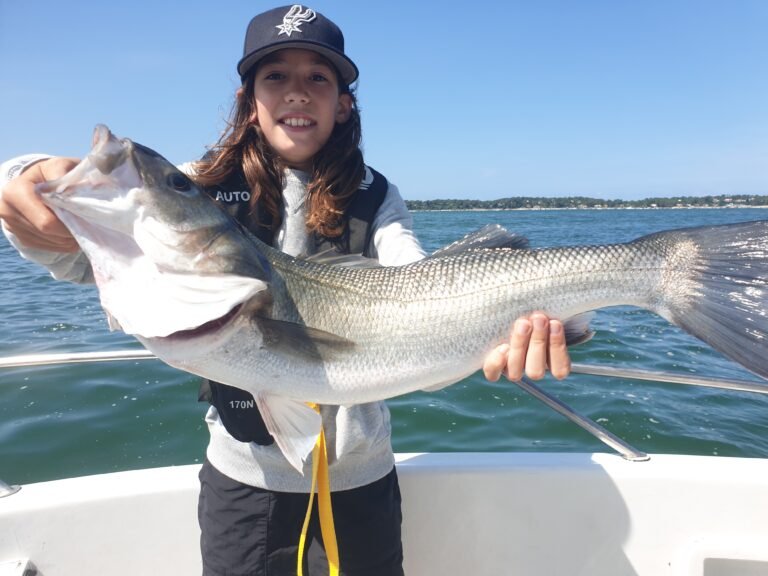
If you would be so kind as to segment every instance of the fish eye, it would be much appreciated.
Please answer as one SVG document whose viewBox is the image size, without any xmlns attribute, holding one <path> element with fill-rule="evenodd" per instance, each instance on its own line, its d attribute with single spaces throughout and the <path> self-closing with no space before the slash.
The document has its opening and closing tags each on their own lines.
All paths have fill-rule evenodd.
<svg viewBox="0 0 768 576">
<path fill-rule="evenodd" d="M 188 192 L 191 188 L 191 183 L 187 177 L 180 173 L 177 172 L 170 175 L 168 179 L 168 183 L 174 190 L 182 192 Z"/>
</svg>

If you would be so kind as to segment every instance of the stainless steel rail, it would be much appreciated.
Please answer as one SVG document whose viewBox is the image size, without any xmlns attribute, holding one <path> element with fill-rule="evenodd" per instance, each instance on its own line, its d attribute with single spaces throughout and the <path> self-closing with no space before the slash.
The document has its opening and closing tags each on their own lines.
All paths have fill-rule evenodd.
<svg viewBox="0 0 768 576">
<path fill-rule="evenodd" d="M 581 364 L 572 364 L 572 373 L 608 377 L 615 377 L 665 383 L 689 385 L 737 391 L 744 391 L 764 394 L 768 394 L 768 385 L 748 380 L 711 378 L 699 376 L 675 374 L 667 372 L 638 369 L 627 369 L 604 366 Z"/>
<path fill-rule="evenodd" d="M 78 363 L 109 362 L 123 360 L 144 360 L 157 358 L 147 350 L 125 350 L 120 351 L 73 353 L 30 354 L 4 357 L 0 357 L 0 368 L 26 367 Z"/>
<path fill-rule="evenodd" d="M 626 369 L 595 365 L 572 364 L 572 373 L 606 377 L 615 377 L 665 383 L 690 385 L 737 391 L 744 391 L 764 394 L 768 394 L 768 385 L 744 380 L 732 380 L 676 374 L 666 372 L 636 369 Z M 521 382 L 515 382 L 521 388 L 586 431 L 630 461 L 645 461 L 650 458 L 647 454 L 634 448 L 592 420 L 580 414 L 524 377 Z"/>
<path fill-rule="evenodd" d="M 699 376 L 675 374 L 670 372 L 619 368 L 606 366 L 575 363 L 572 367 L 572 373 L 597 376 L 612 377 L 715 388 L 736 391 L 744 391 L 763 394 L 768 394 L 768 383 L 764 384 L 750 380 L 711 378 Z M 0 368 L 29 367 L 61 364 L 103 362 L 126 360 L 151 360 L 157 358 L 148 350 L 119 350 L 115 351 L 76 353 L 55 353 L 35 354 L 0 357 Z"/>
<path fill-rule="evenodd" d="M 615 377 L 657 382 L 708 387 L 736 391 L 744 391 L 764 394 L 768 394 L 768 385 L 746 380 L 720 379 L 649 370 L 616 368 L 605 366 L 581 364 L 573 364 L 571 373 L 607 377 Z M 517 385 L 543 403 L 559 413 L 619 453 L 626 459 L 634 461 L 642 461 L 650 459 L 647 454 L 632 447 L 590 419 L 578 413 L 562 402 L 540 388 L 527 378 L 523 378 Z M 0 357 L 0 368 L 15 368 L 77 363 L 87 363 L 135 360 L 151 360 L 157 358 L 147 350 L 123 350 L 102 352 L 34 354 Z M 0 480 L 0 497 L 11 494 L 19 489 L 15 486 L 9 486 Z"/>
<path fill-rule="evenodd" d="M 535 385 L 529 378 L 523 377 L 521 381 L 515 382 L 522 389 L 549 407 L 567 418 L 572 422 L 598 439 L 616 451 L 627 460 L 636 462 L 647 461 L 651 457 L 646 453 L 638 450 L 617 437 L 589 418 L 580 414 L 564 403 Z"/>
</svg>

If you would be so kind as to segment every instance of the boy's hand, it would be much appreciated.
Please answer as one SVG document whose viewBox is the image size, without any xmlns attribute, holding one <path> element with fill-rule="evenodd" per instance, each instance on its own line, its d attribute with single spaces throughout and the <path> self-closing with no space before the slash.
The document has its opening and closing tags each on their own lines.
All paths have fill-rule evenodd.
<svg viewBox="0 0 768 576">
<path fill-rule="evenodd" d="M 563 379 L 569 375 L 571 364 L 565 341 L 565 335 L 562 323 L 557 320 L 550 320 L 544 313 L 536 312 L 529 317 L 517 319 L 513 327 L 509 343 L 502 344 L 489 353 L 484 362 L 483 371 L 486 378 L 495 383 L 503 373 L 509 380 L 516 381 L 521 379 L 524 374 L 535 380 L 543 378 L 548 368 L 555 379 Z"/>
<path fill-rule="evenodd" d="M 15 235 L 22 244 L 31 248 L 60 252 L 76 252 L 80 248 L 66 227 L 42 201 L 35 191 L 36 184 L 62 177 L 79 163 L 78 159 L 58 157 L 38 162 L 7 183 L 0 196 L 0 217 L 8 231 Z"/>
</svg>

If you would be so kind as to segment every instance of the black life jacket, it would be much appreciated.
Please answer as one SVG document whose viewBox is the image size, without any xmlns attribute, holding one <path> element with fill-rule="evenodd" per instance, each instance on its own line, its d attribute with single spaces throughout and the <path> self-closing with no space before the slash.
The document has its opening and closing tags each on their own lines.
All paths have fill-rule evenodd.
<svg viewBox="0 0 768 576">
<path fill-rule="evenodd" d="M 360 254 L 368 257 L 373 231 L 372 223 L 386 196 L 388 183 L 385 177 L 369 167 L 361 186 L 353 196 L 344 215 L 346 222 L 345 231 L 340 238 L 328 238 L 314 232 L 315 252 L 321 252 L 332 248 L 342 254 Z M 274 442 L 266 427 L 252 395 L 245 390 L 205 379 L 200 386 L 199 401 L 206 401 L 216 407 L 221 421 L 231 436 L 242 442 L 254 442 L 260 445 L 268 445 Z M 206 189 L 207 193 L 253 234 L 266 243 L 272 246 L 274 231 L 268 227 L 269 218 L 256 207 L 255 214 L 250 205 L 250 193 L 244 177 L 239 175 L 217 186 Z"/>
</svg>

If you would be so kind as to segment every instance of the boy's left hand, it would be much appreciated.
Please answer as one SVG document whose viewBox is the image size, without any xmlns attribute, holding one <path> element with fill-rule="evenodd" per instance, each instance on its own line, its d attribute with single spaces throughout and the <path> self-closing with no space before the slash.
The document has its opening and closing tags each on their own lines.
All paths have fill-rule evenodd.
<svg viewBox="0 0 768 576">
<path fill-rule="evenodd" d="M 483 367 L 484 376 L 490 381 L 496 382 L 503 373 L 509 380 L 516 381 L 521 379 L 524 374 L 535 381 L 545 377 L 547 369 L 558 380 L 567 377 L 570 373 L 571 363 L 565 342 L 565 335 L 562 323 L 557 320 L 551 320 L 542 312 L 535 312 L 528 317 L 520 318 L 515 322 L 510 337 L 510 341 L 497 347 L 486 356 Z"/>
</svg>

